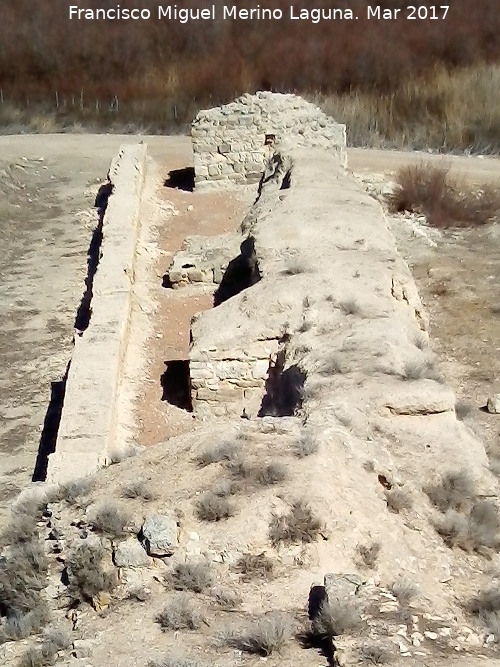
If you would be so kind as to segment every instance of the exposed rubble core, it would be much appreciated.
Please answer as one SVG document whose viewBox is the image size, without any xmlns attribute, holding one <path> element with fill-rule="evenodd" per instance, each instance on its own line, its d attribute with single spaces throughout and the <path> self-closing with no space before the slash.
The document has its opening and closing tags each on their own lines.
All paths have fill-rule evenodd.
<svg viewBox="0 0 500 667">
<path fill-rule="evenodd" d="M 346 143 L 345 126 L 336 122 L 312 104 L 295 95 L 266 92 L 259 92 L 254 95 L 246 94 L 229 104 L 213 109 L 200 111 L 193 122 L 191 132 L 194 154 L 195 186 L 199 187 L 207 184 L 256 183 L 261 179 L 266 159 L 285 141 L 293 147 L 321 147 L 336 157 L 343 166 L 346 162 Z"/>
</svg>

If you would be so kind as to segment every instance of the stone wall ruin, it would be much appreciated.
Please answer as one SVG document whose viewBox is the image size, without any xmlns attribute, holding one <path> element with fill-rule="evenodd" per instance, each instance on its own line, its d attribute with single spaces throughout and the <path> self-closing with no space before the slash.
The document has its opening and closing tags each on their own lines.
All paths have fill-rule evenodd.
<svg viewBox="0 0 500 667">
<path fill-rule="evenodd" d="M 253 183 L 260 181 L 266 160 L 274 153 L 276 147 L 286 142 L 294 147 L 312 147 L 323 148 L 336 157 L 342 165 L 346 166 L 346 137 L 345 126 L 336 122 L 312 104 L 295 95 L 266 92 L 259 92 L 254 95 L 246 94 L 224 106 L 199 112 L 192 124 L 191 132 L 194 156 L 195 187 L 217 184 L 221 185 Z"/>
</svg>

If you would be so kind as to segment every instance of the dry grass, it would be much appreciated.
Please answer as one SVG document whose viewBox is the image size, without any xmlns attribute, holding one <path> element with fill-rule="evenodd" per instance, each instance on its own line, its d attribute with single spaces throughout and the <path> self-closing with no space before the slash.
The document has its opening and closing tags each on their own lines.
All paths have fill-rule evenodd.
<svg viewBox="0 0 500 667">
<path fill-rule="evenodd" d="M 196 509 L 198 518 L 203 521 L 216 522 L 232 517 L 236 512 L 235 506 L 225 497 L 219 496 L 212 492 L 207 492 L 197 501 Z"/>
<path fill-rule="evenodd" d="M 95 483 L 95 479 L 92 477 L 85 477 L 80 479 L 74 480 L 60 486 L 58 492 L 58 499 L 66 501 L 70 505 L 75 505 L 79 504 L 81 500 L 90 494 L 94 487 Z"/>
<path fill-rule="evenodd" d="M 309 506 L 303 501 L 294 501 L 288 514 L 282 515 L 273 515 L 270 522 L 269 536 L 272 543 L 275 547 L 281 543 L 297 544 L 301 542 L 308 543 L 316 540 L 322 529 L 322 523 L 314 514 Z"/>
<path fill-rule="evenodd" d="M 373 542 L 366 545 L 358 545 L 357 550 L 360 557 L 361 561 L 365 566 L 369 568 L 373 568 L 376 564 L 379 555 L 381 550 L 381 544 L 378 542 Z"/>
<path fill-rule="evenodd" d="M 221 610 L 228 612 L 235 611 L 242 603 L 242 598 L 235 592 L 231 590 L 219 588 L 215 588 L 217 589 L 213 589 L 211 593 L 213 598 Z"/>
<path fill-rule="evenodd" d="M 424 214 L 429 224 L 438 228 L 455 227 L 478 226 L 485 224 L 495 218 L 500 210 L 500 191 L 494 189 L 490 186 L 486 186 L 473 190 L 451 178 L 448 168 L 436 166 L 431 163 L 423 163 L 419 165 L 405 167 L 399 170 L 396 177 L 398 186 L 389 202 L 391 210 L 395 212 L 410 211 Z"/>
<path fill-rule="evenodd" d="M 291 638 L 293 626 L 289 617 L 285 614 L 278 612 L 272 612 L 256 620 L 247 626 L 235 631 L 227 632 L 221 639 L 223 643 L 244 652 L 264 656 L 268 656 L 279 651 Z"/>
<path fill-rule="evenodd" d="M 429 379 L 441 383 L 445 381 L 444 377 L 436 366 L 434 362 L 425 358 L 424 360 L 407 360 L 404 364 L 400 376 L 404 381 L 414 381 L 422 379 Z"/>
<path fill-rule="evenodd" d="M 302 459 L 317 453 L 319 446 L 317 439 L 310 434 L 303 434 L 299 440 L 295 443 L 294 448 L 294 453 L 297 458 Z"/>
<path fill-rule="evenodd" d="M 135 480 L 137 481 L 132 481 L 123 486 L 121 492 L 122 497 L 129 499 L 139 498 L 145 501 L 150 501 L 155 499 L 156 495 L 146 481 L 142 480 Z"/>
<path fill-rule="evenodd" d="M 196 457 L 197 464 L 201 467 L 205 467 L 211 464 L 226 461 L 232 461 L 237 455 L 240 449 L 241 448 L 232 443 L 222 443 L 222 444 L 206 450 Z"/>
<path fill-rule="evenodd" d="M 379 644 L 370 643 L 360 646 L 359 652 L 360 662 L 363 664 L 381 665 L 390 663 L 394 658 L 394 653 L 388 648 Z"/>
<path fill-rule="evenodd" d="M 361 315 L 362 309 L 358 302 L 355 298 L 349 298 L 351 299 L 346 299 L 339 302 L 338 306 L 342 312 L 346 315 Z"/>
<path fill-rule="evenodd" d="M 198 630 L 205 621 L 204 615 L 194 606 L 192 602 L 186 594 L 182 594 L 174 599 L 162 609 L 156 617 L 156 621 L 164 632 L 171 630 L 175 631 L 184 630 Z"/>
<path fill-rule="evenodd" d="M 121 536 L 126 532 L 125 529 L 131 518 L 129 513 L 122 507 L 112 502 L 108 501 L 101 504 L 95 511 L 89 522 L 94 531 L 98 532 L 110 537 L 117 537 Z"/>
<path fill-rule="evenodd" d="M 339 635 L 351 634 L 360 628 L 362 624 L 362 620 L 360 611 L 353 600 L 348 599 L 329 602 L 325 599 L 321 604 L 316 614 L 311 622 L 311 631 L 314 636 L 332 639 Z"/>
<path fill-rule="evenodd" d="M 437 531 L 443 538 L 448 546 L 452 547 L 456 546 L 468 551 L 477 551 L 483 548 L 492 549 L 497 549 L 500 544 L 499 534 L 500 530 L 500 518 L 496 504 L 489 500 L 481 500 L 473 504 L 469 512 L 461 513 L 452 509 L 448 510 L 434 521 L 434 525 Z"/>
<path fill-rule="evenodd" d="M 181 563 L 177 564 L 172 572 L 167 573 L 164 577 L 164 581 L 167 586 L 180 591 L 191 591 L 197 593 L 205 592 L 212 585 L 213 577 L 211 566 L 208 562 L 203 562 L 191 563 L 187 563 Z"/>
<path fill-rule="evenodd" d="M 113 570 L 106 571 L 103 566 L 103 562 L 105 555 L 105 551 L 102 546 L 86 542 L 82 542 L 68 557 L 66 561 L 66 565 L 69 581 L 69 595 L 77 602 L 83 600 L 90 602 L 94 596 L 102 592 L 109 592 L 116 586 L 117 582 L 116 572 Z"/>
<path fill-rule="evenodd" d="M 471 402 L 463 400 L 457 400 L 455 404 L 455 410 L 456 418 L 461 421 L 465 420 L 475 410 L 474 406 Z"/>
<path fill-rule="evenodd" d="M 255 579 L 268 580 L 274 577 L 274 561 L 263 553 L 258 554 L 244 553 L 237 562 L 234 568 L 235 571 L 243 575 L 242 578 L 243 581 L 250 581 Z"/>
<path fill-rule="evenodd" d="M 21 657 L 17 667 L 49 667 L 55 664 L 58 656 L 58 652 L 69 649 L 72 644 L 70 636 L 63 631 L 55 629 L 47 632 L 41 645 L 42 646 L 29 648 Z"/>
<path fill-rule="evenodd" d="M 387 506 L 391 512 L 396 513 L 411 509 L 413 505 L 413 500 L 409 492 L 401 488 L 394 487 L 389 490 L 384 490 Z"/>
<path fill-rule="evenodd" d="M 398 600 L 401 605 L 404 606 L 408 605 L 418 593 L 418 587 L 415 583 L 408 579 L 401 577 L 392 582 L 390 589 L 392 593 Z"/>
<path fill-rule="evenodd" d="M 148 667 L 201 667 L 200 664 L 192 661 L 183 657 L 175 656 L 168 656 L 155 660 L 153 660 L 148 663 Z"/>
<path fill-rule="evenodd" d="M 425 487 L 424 491 L 427 495 L 432 503 L 442 512 L 449 510 L 453 510 L 460 511 L 470 506 L 477 494 L 475 481 L 467 470 L 462 470 L 458 471 L 451 471 L 443 475 L 438 483 Z"/>
</svg>

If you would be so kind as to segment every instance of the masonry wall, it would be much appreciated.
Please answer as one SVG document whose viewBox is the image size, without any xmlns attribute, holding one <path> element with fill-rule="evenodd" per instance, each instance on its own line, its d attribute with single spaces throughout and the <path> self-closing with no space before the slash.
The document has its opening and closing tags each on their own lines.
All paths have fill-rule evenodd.
<svg viewBox="0 0 500 667">
<path fill-rule="evenodd" d="M 346 164 L 346 141 L 345 126 L 337 123 L 318 108 L 295 95 L 259 92 L 254 95 L 246 94 L 228 105 L 199 112 L 192 125 L 191 134 L 193 143 L 195 178 L 196 187 L 218 184 L 222 185 L 258 182 L 263 172 L 266 159 L 274 153 L 275 147 L 286 143 L 293 147 L 319 147 L 328 150 L 330 154 L 337 156 L 342 165 Z"/>
<path fill-rule="evenodd" d="M 146 145 L 123 146 L 112 163 L 109 176 L 114 188 L 104 215 L 100 259 L 94 279 L 90 323 L 83 335 L 76 338 L 66 385 L 64 402 L 55 451 L 48 459 L 47 482 L 59 482 L 93 473 L 106 463 L 115 441 L 117 394 L 128 340 L 138 225 L 140 201 L 144 178 Z"/>
</svg>

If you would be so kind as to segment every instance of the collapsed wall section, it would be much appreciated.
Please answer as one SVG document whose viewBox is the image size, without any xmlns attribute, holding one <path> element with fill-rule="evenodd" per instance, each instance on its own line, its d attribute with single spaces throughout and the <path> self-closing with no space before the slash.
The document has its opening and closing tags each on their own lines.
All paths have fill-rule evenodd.
<svg viewBox="0 0 500 667">
<path fill-rule="evenodd" d="M 342 165 L 346 164 L 346 139 L 345 126 L 336 122 L 312 104 L 295 95 L 266 92 L 259 92 L 254 95 L 246 94 L 231 103 L 218 108 L 200 111 L 192 124 L 191 133 L 193 143 L 195 178 L 196 188 L 210 184 L 251 183 L 260 181 L 266 159 L 274 153 L 275 148 L 285 141 L 296 147 L 320 147 L 329 151 Z"/>
<path fill-rule="evenodd" d="M 83 335 L 76 337 L 67 380 L 61 419 L 54 453 L 49 456 L 47 482 L 58 482 L 92 473 L 106 463 L 114 442 L 116 423 L 116 399 L 128 338 L 139 214 L 139 207 L 145 172 L 146 145 L 123 146 L 112 162 L 109 173 L 112 190 L 103 219 L 101 252 L 96 274 L 93 280 L 90 323 Z"/>
</svg>

